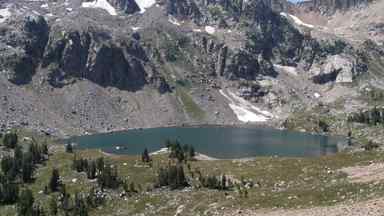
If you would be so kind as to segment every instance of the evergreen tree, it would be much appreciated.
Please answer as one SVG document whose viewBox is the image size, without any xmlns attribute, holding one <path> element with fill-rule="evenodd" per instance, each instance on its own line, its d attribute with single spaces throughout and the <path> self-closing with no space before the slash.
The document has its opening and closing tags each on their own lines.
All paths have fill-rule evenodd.
<svg viewBox="0 0 384 216">
<path fill-rule="evenodd" d="M 196 155 L 195 150 L 193 146 L 190 146 L 188 153 L 189 158 L 191 159 L 195 157 Z"/>
<path fill-rule="evenodd" d="M 68 153 L 73 153 L 73 145 L 71 143 L 67 143 L 65 146 L 65 151 Z"/>
<path fill-rule="evenodd" d="M 147 163 L 151 161 L 151 159 L 148 151 L 146 147 L 144 151 L 142 154 L 142 162 Z"/>
<path fill-rule="evenodd" d="M 22 148 L 20 145 L 17 145 L 15 148 L 14 152 L 14 156 L 15 162 L 16 162 L 18 167 L 21 167 L 23 157 L 23 153 Z"/>
<path fill-rule="evenodd" d="M 67 194 L 66 185 L 64 184 L 62 184 L 60 188 L 60 200 L 59 198 L 60 205 L 59 205 L 63 211 L 63 212 L 65 216 L 69 216 L 71 214 L 69 214 L 72 208 L 71 201 L 71 196 L 68 192 Z"/>
<path fill-rule="evenodd" d="M 76 193 L 75 196 L 75 202 L 74 211 L 74 215 L 79 216 L 88 216 L 88 210 L 84 200 L 81 196 L 80 194 Z"/>
<path fill-rule="evenodd" d="M 90 179 L 95 179 L 96 177 L 96 172 L 97 168 L 96 167 L 96 163 L 95 161 L 91 161 L 89 164 L 87 172 L 87 178 Z"/>
<path fill-rule="evenodd" d="M 222 175 L 221 184 L 221 190 L 226 190 L 227 188 L 227 179 L 225 175 Z"/>
<path fill-rule="evenodd" d="M 7 204 L 13 204 L 17 201 L 19 192 L 19 187 L 17 184 L 9 182 L 8 180 L 5 180 L 2 185 L 3 185 L 2 190 L 2 203 Z"/>
<path fill-rule="evenodd" d="M 117 170 L 116 168 L 112 168 L 111 166 L 105 166 L 104 168 L 97 177 L 97 181 L 100 187 L 103 188 L 110 188 L 114 189 L 120 186 L 120 181 L 118 177 Z"/>
<path fill-rule="evenodd" d="M 8 176 L 8 175 L 15 166 L 15 162 L 13 158 L 9 156 L 4 156 L 1 160 L 1 169 L 4 174 L 4 175 Z"/>
<path fill-rule="evenodd" d="M 45 155 L 49 155 L 49 153 L 48 146 L 46 142 L 45 141 L 42 145 L 42 153 Z"/>
<path fill-rule="evenodd" d="M 28 151 L 31 155 L 32 156 L 32 160 L 33 164 L 37 164 L 42 162 L 44 158 L 43 157 L 42 149 L 40 147 L 37 143 L 33 142 L 29 147 L 29 150 Z"/>
<path fill-rule="evenodd" d="M 17 209 L 18 215 L 23 216 L 33 216 L 33 206 L 34 200 L 33 195 L 31 190 L 27 189 L 26 189 L 21 192 L 18 203 L 17 204 Z"/>
<path fill-rule="evenodd" d="M 32 215 L 35 216 L 45 216 L 45 212 L 43 208 L 39 205 L 35 205 L 34 204 L 33 209 Z"/>
<path fill-rule="evenodd" d="M 159 187 L 168 186 L 172 189 L 175 189 L 182 188 L 188 185 L 187 181 L 186 180 L 184 171 L 182 165 L 178 164 L 179 165 L 170 165 L 166 168 L 162 168 L 162 167 L 159 169 L 158 178 L 156 186 Z"/>
<path fill-rule="evenodd" d="M 96 160 L 96 164 L 97 170 L 99 173 L 103 171 L 105 166 L 104 160 L 105 159 L 101 157 Z"/>
<path fill-rule="evenodd" d="M 52 192 L 55 192 L 59 190 L 60 182 L 60 177 L 58 169 L 54 168 L 52 171 L 52 173 L 49 184 L 49 187 Z"/>
<path fill-rule="evenodd" d="M 27 154 L 24 154 L 22 162 L 22 177 L 21 175 L 23 182 L 27 183 L 32 181 L 32 180 L 34 169 L 32 157 L 33 156 L 29 153 L 25 153 Z"/>
<path fill-rule="evenodd" d="M 3 138 L 3 143 L 5 147 L 10 148 L 15 148 L 17 145 L 18 141 L 18 137 L 16 133 L 12 132 L 8 133 L 6 133 Z"/>
<path fill-rule="evenodd" d="M 49 211 L 50 215 L 54 216 L 58 214 L 58 209 L 57 200 L 55 196 L 52 196 L 49 201 Z"/>
<path fill-rule="evenodd" d="M 129 192 L 132 193 L 138 193 L 138 192 L 135 186 L 134 182 L 131 182 L 129 185 Z"/>
<path fill-rule="evenodd" d="M 98 194 L 95 188 L 93 187 L 92 187 L 89 192 L 86 198 L 86 202 L 87 206 L 94 208 L 95 208 L 103 204 L 105 200 L 105 197 L 102 195 Z"/>
</svg>

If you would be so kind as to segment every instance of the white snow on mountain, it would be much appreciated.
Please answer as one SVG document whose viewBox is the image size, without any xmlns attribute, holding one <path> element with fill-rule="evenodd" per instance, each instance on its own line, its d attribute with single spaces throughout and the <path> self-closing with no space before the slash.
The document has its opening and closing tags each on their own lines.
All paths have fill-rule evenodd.
<svg viewBox="0 0 384 216">
<path fill-rule="evenodd" d="M 205 31 L 209 34 L 214 34 L 216 30 L 214 27 L 210 26 L 205 26 Z"/>
<path fill-rule="evenodd" d="M 229 102 L 229 106 L 237 117 L 239 121 L 246 122 L 265 122 L 269 120 L 275 116 L 269 112 L 261 109 L 255 106 L 248 101 L 238 96 L 232 92 L 228 90 L 225 92 L 224 90 L 220 90 L 220 92 Z"/>
<path fill-rule="evenodd" d="M 304 26 L 310 28 L 314 28 L 314 26 L 310 24 L 305 23 L 297 17 L 293 15 L 284 13 L 285 12 L 281 12 L 280 15 L 287 18 L 291 18 L 297 25 Z"/>
<path fill-rule="evenodd" d="M 111 5 L 109 4 L 107 0 L 94 0 L 96 1 L 88 2 L 84 2 L 82 3 L 82 7 L 89 8 L 100 8 L 105 10 L 111 15 L 117 15 L 116 9 Z"/>
<path fill-rule="evenodd" d="M 136 2 L 140 9 L 141 10 L 140 13 L 144 13 L 146 9 L 152 7 L 156 2 L 156 0 L 136 0 Z"/>
<path fill-rule="evenodd" d="M 0 9 L 0 23 L 2 23 L 11 16 L 11 12 L 10 12 L 9 8 L 4 8 L 6 9 Z"/>
</svg>

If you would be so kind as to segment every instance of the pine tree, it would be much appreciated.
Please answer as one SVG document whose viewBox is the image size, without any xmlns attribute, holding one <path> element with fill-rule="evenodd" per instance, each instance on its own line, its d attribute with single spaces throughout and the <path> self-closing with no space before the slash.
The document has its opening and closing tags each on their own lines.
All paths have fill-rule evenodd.
<svg viewBox="0 0 384 216">
<path fill-rule="evenodd" d="M 7 204 L 13 204 L 17 201 L 19 192 L 19 188 L 18 184 L 12 183 L 8 181 L 10 180 L 6 180 L 3 182 L 2 197 L 2 203 Z"/>
<path fill-rule="evenodd" d="M 46 142 L 45 141 L 42 145 L 42 153 L 46 155 L 50 155 L 49 154 L 48 146 Z"/>
<path fill-rule="evenodd" d="M 101 157 L 96 160 L 96 164 L 97 170 L 99 173 L 103 171 L 105 166 L 104 160 L 105 159 Z"/>
<path fill-rule="evenodd" d="M 33 206 L 34 200 L 33 195 L 31 190 L 27 189 L 26 189 L 21 192 L 18 203 L 17 204 L 17 209 L 18 215 L 23 216 L 32 216 L 34 211 L 33 210 Z"/>
<path fill-rule="evenodd" d="M 1 169 L 4 174 L 4 175 L 9 176 L 9 174 L 11 171 L 15 166 L 15 162 L 13 158 L 9 156 L 6 156 L 2 158 L 0 164 L 1 162 Z"/>
<path fill-rule="evenodd" d="M 96 177 L 96 172 L 97 168 L 96 167 L 96 163 L 95 161 L 91 161 L 89 164 L 87 171 L 87 178 L 90 179 L 95 179 Z"/>
<path fill-rule="evenodd" d="M 22 167 L 22 172 L 21 174 L 23 182 L 25 182 L 27 183 L 32 181 L 33 171 L 34 173 L 34 168 L 33 164 L 32 155 L 29 153 L 25 153 L 27 154 L 24 154 L 21 167 Z"/>
<path fill-rule="evenodd" d="M 65 151 L 68 153 L 73 153 L 73 145 L 71 143 L 67 143 L 65 146 Z"/>
<path fill-rule="evenodd" d="M 144 151 L 142 154 L 142 162 L 147 163 L 151 161 L 151 159 L 148 151 L 146 147 Z"/>
<path fill-rule="evenodd" d="M 84 200 L 81 196 L 80 194 L 76 193 L 75 196 L 75 200 L 74 215 L 79 216 L 88 216 L 88 210 Z"/>
<path fill-rule="evenodd" d="M 183 187 L 187 186 L 187 184 L 185 176 L 184 170 L 182 165 L 178 165 L 177 167 L 176 165 L 177 170 L 176 174 L 177 184 L 178 189 L 179 187 Z"/>
<path fill-rule="evenodd" d="M 100 187 L 103 188 L 112 188 L 112 189 L 116 188 L 120 185 L 120 181 L 118 177 L 117 170 L 116 168 L 112 168 L 111 166 L 105 166 L 104 168 L 97 177 L 97 181 Z"/>
<path fill-rule="evenodd" d="M 3 142 L 4 146 L 8 148 L 13 148 L 11 149 L 15 148 L 18 142 L 18 137 L 16 133 L 12 132 L 8 133 L 6 133 L 3 138 Z"/>
<path fill-rule="evenodd" d="M 159 171 L 158 178 L 156 186 L 159 187 L 168 186 L 172 189 L 176 189 L 184 187 L 188 185 L 187 181 L 186 180 L 184 171 L 182 165 L 178 164 L 179 165 L 170 165 L 166 168 L 160 168 Z"/>
<path fill-rule="evenodd" d="M 49 211 L 50 215 L 53 215 L 54 216 L 58 214 L 58 209 L 57 200 L 55 196 L 52 196 L 49 201 Z"/>
<path fill-rule="evenodd" d="M 59 190 L 60 182 L 60 177 L 59 172 L 55 167 L 52 171 L 52 173 L 51 178 L 49 183 L 49 187 L 52 192 L 55 192 Z"/>
<path fill-rule="evenodd" d="M 189 150 L 188 155 L 190 159 L 194 158 L 196 154 L 195 155 L 195 150 L 193 146 L 190 146 Z"/>
<path fill-rule="evenodd" d="M 226 190 L 227 186 L 227 179 L 225 175 L 223 173 L 221 181 L 221 190 Z"/>
<path fill-rule="evenodd" d="M 136 190 L 134 182 L 131 182 L 129 186 L 129 191 L 132 193 L 136 193 L 139 191 Z"/>
<path fill-rule="evenodd" d="M 23 157 L 23 153 L 22 148 L 20 145 L 17 145 L 15 148 L 14 152 L 14 156 L 15 162 L 16 162 L 18 167 L 21 167 Z"/>
</svg>

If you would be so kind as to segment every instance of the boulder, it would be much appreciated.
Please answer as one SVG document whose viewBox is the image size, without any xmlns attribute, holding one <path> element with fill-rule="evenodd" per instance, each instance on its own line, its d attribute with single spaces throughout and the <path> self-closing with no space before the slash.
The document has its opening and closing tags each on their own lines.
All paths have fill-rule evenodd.
<svg viewBox="0 0 384 216">
<path fill-rule="evenodd" d="M 325 61 L 323 65 L 315 65 L 311 68 L 310 73 L 312 73 L 312 79 L 315 83 L 322 84 L 330 82 L 343 83 L 349 83 L 353 82 L 353 80 L 356 74 L 356 70 L 355 69 L 356 63 L 354 58 L 350 56 L 336 55 L 328 56 Z"/>
</svg>

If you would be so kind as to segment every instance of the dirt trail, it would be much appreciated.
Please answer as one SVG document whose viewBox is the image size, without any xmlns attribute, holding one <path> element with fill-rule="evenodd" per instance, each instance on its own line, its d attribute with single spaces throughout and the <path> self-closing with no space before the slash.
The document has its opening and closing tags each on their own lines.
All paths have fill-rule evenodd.
<svg viewBox="0 0 384 216">
<path fill-rule="evenodd" d="M 318 207 L 306 209 L 297 209 L 285 210 L 287 209 L 271 210 L 267 209 L 263 210 L 235 210 L 223 213 L 222 215 L 229 216 L 229 215 L 250 216 L 384 216 L 384 198 L 379 198 L 371 200 L 359 202 L 338 204 L 339 205 L 324 207 Z M 384 163 L 373 163 L 369 165 L 349 167 L 343 168 L 338 171 L 348 174 L 349 181 L 356 183 L 366 183 L 373 182 L 371 183 L 379 182 L 384 180 Z"/>
<path fill-rule="evenodd" d="M 356 183 L 360 183 L 375 182 L 384 180 L 384 163 L 373 163 L 367 166 L 360 166 L 348 167 L 341 169 L 340 170 L 340 171 L 345 173 L 348 175 L 348 179 L 352 182 Z"/>
<path fill-rule="evenodd" d="M 319 207 L 307 209 L 287 210 L 239 210 L 228 212 L 223 213 L 222 215 L 227 216 L 231 216 L 235 215 L 242 216 L 384 216 L 384 197 L 379 199 L 372 200 L 350 204 L 342 204 L 334 206 L 328 207 Z"/>
</svg>

